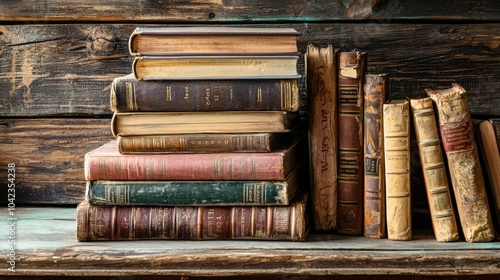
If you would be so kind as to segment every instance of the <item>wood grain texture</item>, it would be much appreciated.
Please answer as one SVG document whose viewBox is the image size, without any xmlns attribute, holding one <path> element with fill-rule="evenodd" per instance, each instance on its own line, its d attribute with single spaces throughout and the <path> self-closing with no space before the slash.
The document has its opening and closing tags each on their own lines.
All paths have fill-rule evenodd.
<svg viewBox="0 0 500 280">
<path fill-rule="evenodd" d="M 85 153 L 96 148 L 112 139 L 110 127 L 110 119 L 49 119 L 0 119 L 0 174 L 2 181 L 6 182 L 8 163 L 15 163 L 16 204 L 35 203 L 54 204 L 74 204 L 83 200 L 85 192 L 85 182 L 83 169 Z"/>
<path fill-rule="evenodd" d="M 382 0 L 363 1 L 359 0 L 344 1 L 340 0 L 330 1 L 326 0 L 314 1 L 268 1 L 264 0 L 252 1 L 224 1 L 220 0 L 200 1 L 154 1 L 112 0 L 108 1 L 88 0 L 74 1 L 54 0 L 49 3 L 32 0 L 22 0 L 18 1 L 4 1 L 0 6 L 0 21 L 40 21 L 44 22 L 63 21 L 123 21 L 186 22 L 246 22 L 277 21 L 324 21 L 347 20 L 376 20 L 380 21 L 397 20 L 498 20 L 500 7 L 498 1 L 492 0 L 484 0 L 465 4 L 461 1 L 444 1 L 437 6 L 432 0 L 414 1 Z"/>
<path fill-rule="evenodd" d="M 128 38 L 137 25 L 131 24 L 85 24 L 0 25 L 0 85 L 2 89 L 0 96 L 0 116 L 7 117 L 33 116 L 99 116 L 112 114 L 109 108 L 109 91 L 113 78 L 130 73 L 133 58 L 128 53 Z M 407 95 L 411 97 L 425 97 L 424 88 L 434 88 L 456 82 L 462 85 L 469 93 L 470 107 L 473 115 L 500 116 L 500 112 L 496 109 L 500 104 L 500 73 L 497 68 L 500 61 L 500 23 L 472 24 L 336 23 L 293 23 L 259 25 L 273 27 L 292 27 L 303 34 L 299 38 L 299 49 L 304 54 L 309 41 L 319 44 L 334 42 L 334 47 L 346 51 L 356 48 L 368 53 L 368 72 L 391 74 L 389 99 L 401 99 Z M 299 62 L 299 73 L 304 74 L 304 63 L 302 58 Z M 173 26 L 163 25 L 140 24 L 140 26 Z M 304 78 L 300 87 L 304 89 Z"/>
</svg>

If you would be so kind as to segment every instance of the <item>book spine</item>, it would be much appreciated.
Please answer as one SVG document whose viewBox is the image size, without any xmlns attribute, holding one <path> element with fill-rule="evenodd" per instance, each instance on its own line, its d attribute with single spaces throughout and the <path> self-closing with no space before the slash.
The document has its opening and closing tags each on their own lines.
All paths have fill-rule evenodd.
<svg viewBox="0 0 500 280">
<path fill-rule="evenodd" d="M 385 168 L 386 194 L 387 237 L 391 240 L 412 240 L 411 195 L 410 162 L 410 141 L 409 104 L 407 100 L 402 103 L 387 103 L 383 105 L 383 124 Z"/>
<path fill-rule="evenodd" d="M 133 112 L 140 111 L 144 112 L 163 111 L 179 112 L 186 111 L 250 111 L 254 110 L 267 111 L 277 110 L 298 112 L 300 102 L 298 79 L 283 79 L 279 80 L 273 79 L 213 80 L 174 80 L 144 81 L 136 80 L 130 76 L 114 78 L 111 88 L 110 97 L 112 110 L 118 112 Z"/>
<path fill-rule="evenodd" d="M 363 182 L 364 178 L 363 143 L 363 95 L 362 93 L 366 68 L 366 53 L 358 52 L 341 52 L 339 55 L 339 66 L 338 70 L 339 78 L 338 82 L 339 90 L 338 107 L 338 147 L 339 151 L 338 188 L 337 230 L 339 234 L 354 235 L 362 235 L 364 224 L 363 220 L 364 212 L 363 200 L 364 200 Z"/>
<path fill-rule="evenodd" d="M 301 241 L 305 240 L 307 235 L 306 205 L 306 195 L 301 200 L 289 206 L 236 206 L 232 207 L 220 206 L 182 206 L 174 207 L 104 206 L 92 205 L 85 201 L 79 204 L 77 208 L 77 240 L 82 241 L 107 240 L 165 239 L 182 240 L 206 240 L 210 239 L 221 240 L 234 239 L 257 240 L 286 240 Z"/>
<path fill-rule="evenodd" d="M 434 232 L 437 241 L 444 242 L 459 240 L 459 234 L 456 220 L 456 216 L 454 211 L 447 177 L 447 173 L 442 152 L 441 143 L 439 138 L 436 120 L 431 97 L 409 100 L 411 105 L 416 136 L 426 189 Z"/>
<path fill-rule="evenodd" d="M 150 135 L 138 136 L 117 136 L 119 152 L 123 154 L 146 153 L 152 154 L 189 152 L 190 153 L 208 153 L 231 152 L 270 152 L 276 145 L 286 134 L 260 133 L 253 134 L 185 134 L 163 135 L 154 136 Z"/>
<path fill-rule="evenodd" d="M 494 231 L 486 193 L 485 185 L 473 132 L 472 122 L 465 90 L 457 84 L 453 84 L 452 88 L 437 90 L 426 90 L 436 105 L 436 109 L 439 121 L 441 137 L 446 156 L 460 220 L 466 241 L 469 242 L 480 242 L 491 241 L 494 237 Z"/>
<path fill-rule="evenodd" d="M 328 231 L 336 228 L 337 220 L 337 128 L 336 122 L 337 116 L 337 65 L 338 51 L 333 49 L 332 44 L 325 47 L 317 47 L 309 43 L 306 57 L 308 97 L 310 161 L 311 179 L 311 195 L 312 199 L 314 228 L 321 231 Z"/>
<path fill-rule="evenodd" d="M 370 238 L 384 238 L 386 235 L 385 202 L 385 182 L 384 178 L 385 174 L 383 151 L 383 128 L 382 107 L 387 98 L 388 92 L 388 80 L 389 76 L 386 74 L 369 74 L 365 75 L 364 94 L 364 158 L 364 166 L 365 170 L 364 179 L 364 236 Z"/>
</svg>

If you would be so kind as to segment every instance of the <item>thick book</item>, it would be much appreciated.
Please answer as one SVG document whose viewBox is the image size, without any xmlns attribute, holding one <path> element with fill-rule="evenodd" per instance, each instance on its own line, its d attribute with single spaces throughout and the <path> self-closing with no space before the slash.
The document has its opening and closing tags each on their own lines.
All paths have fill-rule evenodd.
<svg viewBox="0 0 500 280">
<path fill-rule="evenodd" d="M 311 194 L 314 229 L 321 231 L 328 231 L 336 229 L 337 219 L 337 125 L 337 68 L 338 50 L 334 49 L 331 44 L 324 46 L 316 46 L 311 43 L 307 46 L 306 61 L 306 76 L 308 96 L 309 128 L 309 144 L 311 180 Z"/>
<path fill-rule="evenodd" d="M 393 100 L 388 103 L 383 104 L 383 122 L 385 173 L 386 189 L 386 212 L 387 236 L 389 240 L 412 240 L 412 215 L 411 192 L 410 163 L 410 113 L 409 102 L 406 100 Z"/>
<path fill-rule="evenodd" d="M 287 133 L 192 133 L 187 133 L 185 134 L 159 135 L 117 136 L 117 141 L 118 149 L 121 154 L 141 154 L 146 153 L 150 154 L 173 153 L 212 153 L 235 152 L 270 152 L 276 149 L 278 145 L 288 137 L 291 136 Z"/>
<path fill-rule="evenodd" d="M 366 63 L 367 57 L 365 52 L 351 51 L 353 52 L 340 52 L 338 72 L 339 77 L 338 82 L 339 91 L 338 96 L 338 125 L 337 129 L 338 137 L 339 162 L 338 175 L 338 189 L 337 232 L 341 234 L 352 235 L 362 235 L 364 227 L 364 160 L 363 137 L 363 92 L 364 78 L 366 71 Z"/>
<path fill-rule="evenodd" d="M 435 89 L 426 89 L 427 94 L 433 99 L 435 105 L 439 123 L 441 140 L 444 148 L 448 164 L 449 171 L 454 192 L 460 221 L 465 238 L 467 242 L 482 242 L 491 241 L 494 237 L 494 232 L 482 170 L 479 159 L 478 152 L 473 132 L 473 127 L 466 95 L 466 91 L 459 85 L 455 83 L 450 87 Z"/>
<path fill-rule="evenodd" d="M 218 111 L 216 112 L 156 112 L 114 113 L 111 122 L 111 130 L 114 136 L 152 135 L 175 134 L 198 133 L 242 133 L 271 132 L 280 133 L 289 132 L 296 126 L 297 120 L 297 114 L 283 111 Z"/>
<path fill-rule="evenodd" d="M 303 138 L 299 138 L 284 142 L 281 146 L 269 153 L 197 153 L 145 154 L 134 154 L 124 155 L 119 153 L 116 140 L 112 140 L 85 155 L 84 162 L 84 172 L 86 181 L 97 180 L 139 180 L 143 181 L 160 180 L 285 180 L 296 167 L 305 160 L 306 142 Z"/>
<path fill-rule="evenodd" d="M 132 66 L 132 71 L 136 79 L 141 80 L 175 80 L 214 79 L 218 80 L 227 79 L 295 79 L 300 78 L 297 69 L 298 54 L 291 54 L 289 55 L 271 55 L 249 56 L 245 55 L 221 56 L 143 56 L 135 57 Z"/>
<path fill-rule="evenodd" d="M 252 79 L 230 80 L 165 80 L 143 81 L 134 79 L 133 73 L 113 79 L 110 95 L 110 107 L 113 112 L 123 112 L 186 111 L 271 111 L 276 110 L 297 112 L 300 106 L 300 97 L 298 79 Z"/>
<path fill-rule="evenodd" d="M 249 240 L 279 240 L 302 241 L 306 240 L 308 231 L 306 206 L 307 202 L 307 195 L 299 195 L 292 204 L 285 206 L 151 206 L 104 206 L 92 205 L 85 201 L 81 202 L 77 207 L 77 222 L 76 236 L 78 241 L 134 240 L 143 239 L 150 240 L 154 239 L 187 240 L 228 240 L 232 239 Z"/>
<path fill-rule="evenodd" d="M 135 29 L 129 38 L 129 50 L 132 55 L 175 55 L 210 54 L 222 54 L 220 53 L 233 54 L 244 53 L 248 54 L 271 53 L 289 53 L 298 52 L 297 43 L 297 37 L 301 34 L 292 28 L 264 28 L 242 27 L 221 27 L 205 26 L 203 27 L 139 27 Z"/>
<path fill-rule="evenodd" d="M 364 101 L 363 105 L 364 123 L 363 127 L 364 157 L 364 236 L 370 238 L 385 238 L 386 234 L 385 193 L 385 178 L 383 139 L 383 127 L 382 108 L 388 96 L 389 84 L 389 74 L 368 74 L 365 76 L 364 91 Z"/>
<path fill-rule="evenodd" d="M 180 181 L 87 181 L 87 197 L 90 204 L 97 205 L 164 206 L 180 206 L 227 205 L 288 205 L 300 189 L 299 172 L 296 168 L 285 180 L 261 181 L 196 181 L 192 180 Z"/>
<path fill-rule="evenodd" d="M 427 197 L 434 233 L 436 240 L 442 242 L 455 241 L 460 238 L 456 217 L 447 176 L 448 173 L 445 164 L 434 111 L 432 99 L 429 97 L 418 99 L 411 99 L 410 104 L 412 112 L 414 127 L 425 184 Z"/>
</svg>

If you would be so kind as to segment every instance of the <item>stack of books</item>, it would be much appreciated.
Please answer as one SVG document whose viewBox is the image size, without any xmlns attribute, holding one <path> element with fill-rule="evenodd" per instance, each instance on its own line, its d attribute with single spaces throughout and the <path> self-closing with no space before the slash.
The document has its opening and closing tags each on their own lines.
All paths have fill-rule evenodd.
<svg viewBox="0 0 500 280">
<path fill-rule="evenodd" d="M 293 131 L 297 124 L 300 102 L 297 66 L 299 56 L 296 39 L 298 34 L 294 29 L 252 28 L 184 27 L 180 28 L 137 28 L 130 37 L 130 52 L 134 57 L 131 74 L 113 80 L 110 98 L 111 108 L 114 114 L 110 125 L 115 139 L 85 155 L 86 199 L 77 207 L 77 239 L 81 241 L 93 240 L 166 239 L 230 239 L 305 240 L 307 233 L 306 192 L 302 182 L 307 158 L 304 154 L 307 142 Z"/>
</svg>

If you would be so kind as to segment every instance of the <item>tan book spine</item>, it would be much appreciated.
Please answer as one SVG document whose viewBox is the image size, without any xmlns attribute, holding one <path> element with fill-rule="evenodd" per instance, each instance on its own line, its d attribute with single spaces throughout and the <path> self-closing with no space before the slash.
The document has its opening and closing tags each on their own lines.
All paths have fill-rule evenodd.
<svg viewBox="0 0 500 280">
<path fill-rule="evenodd" d="M 409 102 L 400 100 L 384 104 L 383 107 L 383 122 L 385 169 L 386 191 L 386 203 L 387 231 L 388 239 L 393 240 L 412 240 L 411 198 L 410 159 L 410 139 L 409 106 Z"/>
<path fill-rule="evenodd" d="M 426 190 L 433 227 L 436 240 L 442 242 L 455 241 L 460 238 L 456 220 L 456 216 L 454 211 L 447 177 L 447 173 L 442 152 L 441 143 L 439 138 L 436 120 L 433 107 L 432 99 L 428 97 L 426 98 L 410 100 L 413 117 L 414 127 L 419 150 L 420 160 L 422 167 Z"/>
<path fill-rule="evenodd" d="M 326 231 L 332 230 L 336 228 L 337 202 L 337 127 L 336 123 L 337 117 L 337 53 L 339 52 L 330 45 L 323 47 L 317 47 L 309 43 L 306 56 L 307 81 L 308 95 L 310 163 L 311 175 L 311 187 L 314 228 L 315 230 Z"/>
<path fill-rule="evenodd" d="M 367 74 L 365 78 L 364 91 L 364 139 L 365 175 L 364 182 L 365 186 L 364 191 L 364 236 L 370 238 L 384 238 L 386 234 L 385 199 L 385 182 L 384 178 L 385 174 L 383 151 L 383 130 L 382 107 L 386 100 L 388 93 L 388 74 Z"/>
<path fill-rule="evenodd" d="M 491 215 L 489 208 L 483 175 L 479 159 L 478 152 L 474 136 L 472 122 L 465 90 L 457 84 L 453 84 L 452 87 L 434 90 L 430 89 L 426 89 L 426 91 L 436 104 L 436 109 L 440 127 L 441 137 L 446 156 L 460 220 L 466 241 L 469 242 L 480 242 L 491 241 L 494 237 L 494 232 Z"/>
</svg>

